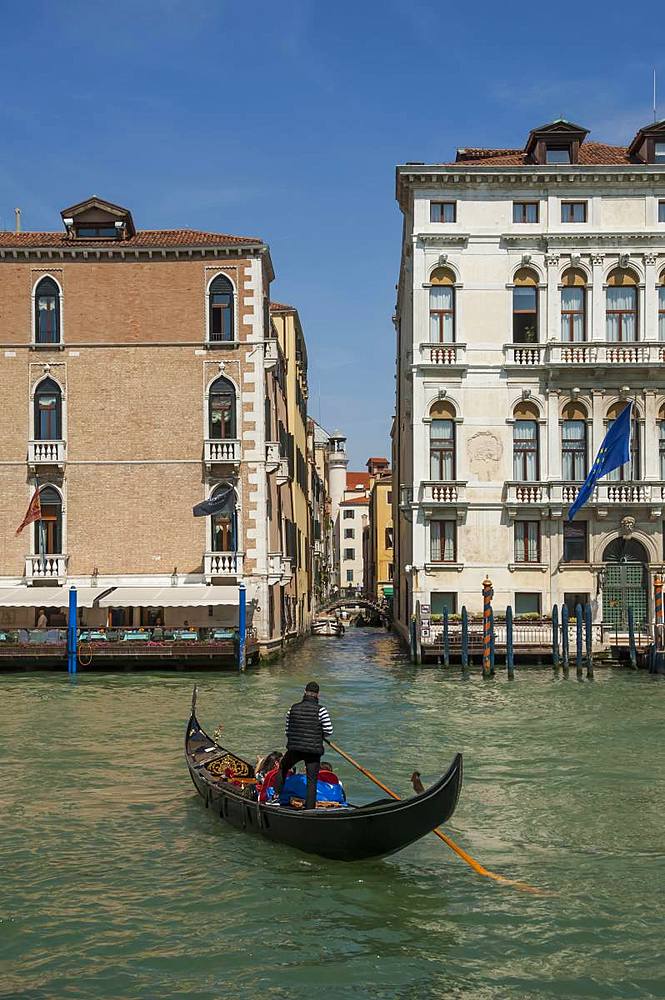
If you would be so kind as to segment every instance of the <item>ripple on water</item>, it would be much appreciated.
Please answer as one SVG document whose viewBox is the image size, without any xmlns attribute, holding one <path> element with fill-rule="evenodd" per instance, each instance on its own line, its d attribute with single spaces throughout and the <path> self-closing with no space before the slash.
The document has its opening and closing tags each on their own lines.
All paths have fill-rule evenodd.
<svg viewBox="0 0 665 1000">
<path fill-rule="evenodd" d="M 342 641 L 313 640 L 291 653 L 287 660 L 247 674 L 81 676 L 74 686 L 61 676 L 31 675 L 3 678 L 0 736 L 3 891 L 0 914 L 0 997 L 132 998 L 309 997 L 315 988 L 335 997 L 437 998 L 662 997 L 665 993 L 661 959 L 660 911 L 665 864 L 661 843 L 665 808 L 662 736 L 665 687 L 644 676 L 600 671 L 594 683 L 553 677 L 551 671 L 518 672 L 514 683 L 461 678 L 457 671 L 412 668 L 387 633 L 349 630 Z M 267 844 L 222 826 L 195 797 L 180 751 L 193 681 L 199 682 L 201 719 L 212 730 L 222 722 L 225 742 L 247 756 L 281 744 L 284 711 L 311 676 L 319 680 L 341 744 L 405 795 L 413 768 L 432 781 L 459 748 L 465 755 L 465 785 L 450 833 L 489 868 L 550 889 L 551 896 L 526 895 L 475 876 L 437 840 L 429 837 L 390 859 L 343 866 Z M 339 760 L 335 764 L 357 802 L 375 798 L 374 788 Z"/>
</svg>

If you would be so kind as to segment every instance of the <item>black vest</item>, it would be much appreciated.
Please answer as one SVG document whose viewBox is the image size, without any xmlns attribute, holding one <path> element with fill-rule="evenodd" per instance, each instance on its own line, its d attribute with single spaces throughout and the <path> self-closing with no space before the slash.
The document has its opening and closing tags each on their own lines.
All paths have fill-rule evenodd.
<svg viewBox="0 0 665 1000">
<path fill-rule="evenodd" d="M 287 735 L 287 749 L 302 752 L 322 755 L 324 750 L 323 743 L 323 730 L 319 718 L 319 704 L 318 699 L 305 696 L 302 701 L 294 704 L 290 710 Z"/>
</svg>

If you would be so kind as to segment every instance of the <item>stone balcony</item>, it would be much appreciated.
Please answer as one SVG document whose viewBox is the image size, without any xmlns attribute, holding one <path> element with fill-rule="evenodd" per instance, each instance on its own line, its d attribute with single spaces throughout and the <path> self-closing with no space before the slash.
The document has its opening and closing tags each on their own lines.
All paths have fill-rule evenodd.
<svg viewBox="0 0 665 1000">
<path fill-rule="evenodd" d="M 63 554 L 47 554 L 43 556 L 38 554 L 25 556 L 25 579 L 29 582 L 35 582 L 47 580 L 64 582 L 66 578 L 68 556 Z"/>
<path fill-rule="evenodd" d="M 293 574 L 291 557 L 284 556 L 282 553 L 268 553 L 268 572 L 269 582 L 287 584 L 291 579 Z"/>
<path fill-rule="evenodd" d="M 433 343 L 429 342 L 419 344 L 419 355 L 416 362 L 420 367 L 429 368 L 439 371 L 444 371 L 467 369 L 466 352 L 466 344 L 458 343 Z"/>
<path fill-rule="evenodd" d="M 637 342 L 559 342 L 551 341 L 546 344 L 504 345 L 505 363 L 507 367 L 523 369 L 541 368 L 559 368 L 565 370 L 582 366 L 609 366 L 622 365 L 650 367 L 665 364 L 665 343 L 649 341 Z"/>
<path fill-rule="evenodd" d="M 66 443 L 61 440 L 30 440 L 28 443 L 28 454 L 27 461 L 29 466 L 33 467 L 46 465 L 51 466 L 64 467 L 65 461 Z"/>
<path fill-rule="evenodd" d="M 238 464 L 241 459 L 241 444 L 240 440 L 234 439 L 211 439 L 207 438 L 204 443 L 204 463 L 209 467 L 215 464 Z"/>
<path fill-rule="evenodd" d="M 518 512 L 526 507 L 542 516 L 561 517 L 578 496 L 582 484 L 564 481 L 547 482 L 505 482 L 505 501 L 510 517 L 516 517 Z M 603 519 L 612 508 L 638 506 L 649 508 L 650 519 L 658 519 L 665 504 L 665 482 L 625 482 L 601 480 L 594 489 L 585 506 L 594 510 L 598 518 Z"/>
<path fill-rule="evenodd" d="M 290 478 L 288 464 L 288 460 L 280 455 L 280 446 L 278 442 L 268 442 L 266 445 L 266 473 L 276 473 L 276 479 L 277 485 L 282 485 L 288 482 Z"/>
<path fill-rule="evenodd" d="M 207 582 L 216 577 L 234 578 L 241 577 L 243 573 L 243 553 L 239 552 L 206 552 L 204 555 L 204 575 Z"/>
<path fill-rule="evenodd" d="M 445 482 L 439 481 L 424 481 L 420 483 L 419 496 L 419 504 L 430 511 L 439 512 L 447 510 L 461 514 L 468 505 L 466 498 L 466 482 L 450 481 Z"/>
</svg>

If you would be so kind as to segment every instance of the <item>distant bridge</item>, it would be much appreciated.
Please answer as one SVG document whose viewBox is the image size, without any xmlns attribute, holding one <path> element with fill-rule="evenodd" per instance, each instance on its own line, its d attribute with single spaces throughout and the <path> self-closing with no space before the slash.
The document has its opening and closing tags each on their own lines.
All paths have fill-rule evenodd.
<svg viewBox="0 0 665 1000">
<path fill-rule="evenodd" d="M 361 607 L 370 610 L 383 620 L 387 620 L 388 616 L 386 609 L 377 603 L 376 600 L 362 596 L 356 597 L 349 596 L 347 597 L 339 597 L 332 601 L 327 603 L 317 610 L 317 614 L 322 614 L 329 613 L 347 608 L 356 607 Z"/>
</svg>

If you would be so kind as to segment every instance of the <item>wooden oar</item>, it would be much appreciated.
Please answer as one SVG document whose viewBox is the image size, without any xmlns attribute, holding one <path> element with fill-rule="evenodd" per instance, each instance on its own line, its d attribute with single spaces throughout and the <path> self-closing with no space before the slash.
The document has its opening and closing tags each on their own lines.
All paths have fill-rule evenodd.
<svg viewBox="0 0 665 1000">
<path fill-rule="evenodd" d="M 448 836 L 438 829 L 430 831 L 449 847 L 478 874 L 504 884 L 510 885 L 523 891 L 538 894 L 544 894 L 543 891 L 522 882 L 510 879 L 488 870 L 474 859 Z M 374 775 L 351 757 L 331 740 L 324 741 L 348 762 L 373 782 L 391 797 L 397 801 L 401 798 L 389 788 Z"/>
</svg>

